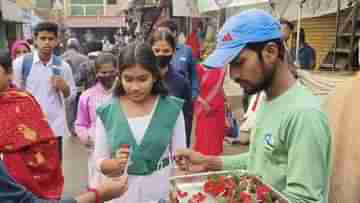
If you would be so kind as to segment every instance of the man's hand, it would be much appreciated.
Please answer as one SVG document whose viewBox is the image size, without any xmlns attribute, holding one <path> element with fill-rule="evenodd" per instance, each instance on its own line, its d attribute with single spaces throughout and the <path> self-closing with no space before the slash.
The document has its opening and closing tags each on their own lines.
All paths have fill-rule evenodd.
<svg viewBox="0 0 360 203">
<path fill-rule="evenodd" d="M 70 89 L 65 80 L 60 76 L 52 76 L 50 81 L 53 88 L 54 88 L 58 91 L 61 91 L 64 95 L 64 97 L 68 97 L 70 94 Z"/>
<path fill-rule="evenodd" d="M 201 172 L 206 170 L 207 168 L 207 160 L 206 156 L 205 156 L 200 153 L 193 151 L 189 149 L 184 149 L 180 150 L 177 150 L 176 155 L 176 162 L 178 166 L 181 171 L 192 172 Z"/>
<path fill-rule="evenodd" d="M 126 176 L 119 176 L 121 177 L 113 178 L 106 178 L 106 179 L 98 188 L 101 198 L 102 201 L 108 201 L 115 198 L 121 197 L 128 189 L 128 177 Z"/>
<path fill-rule="evenodd" d="M 184 149 L 180 150 L 177 150 L 175 159 L 178 166 L 181 171 L 184 171 L 192 173 L 201 172 L 207 171 L 222 170 L 223 166 L 223 163 L 221 158 L 214 156 L 206 156 L 201 154 L 201 153 L 188 149 Z"/>
</svg>

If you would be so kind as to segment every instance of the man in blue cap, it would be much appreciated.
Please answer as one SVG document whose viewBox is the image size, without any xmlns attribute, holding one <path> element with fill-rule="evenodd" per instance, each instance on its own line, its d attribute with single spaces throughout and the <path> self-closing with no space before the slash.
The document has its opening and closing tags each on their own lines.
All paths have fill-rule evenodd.
<svg viewBox="0 0 360 203">
<path fill-rule="evenodd" d="M 179 168 L 184 170 L 200 169 L 206 171 L 221 170 L 246 169 L 251 173 L 262 177 L 263 181 L 271 185 L 289 199 L 290 203 L 328 203 L 328 197 L 330 168 L 331 136 L 326 115 L 322 110 L 318 98 L 312 95 L 311 91 L 297 81 L 291 71 L 292 65 L 287 59 L 281 30 L 279 22 L 266 12 L 254 9 L 246 11 L 230 18 L 226 21 L 217 38 L 217 46 L 215 50 L 203 64 L 212 68 L 230 66 L 230 75 L 233 80 L 241 85 L 247 94 L 254 94 L 264 90 L 266 94 L 266 99 L 260 107 L 257 116 L 256 124 L 252 132 L 249 152 L 240 155 L 218 157 L 208 156 L 189 150 L 178 150 L 176 157 Z"/>
</svg>

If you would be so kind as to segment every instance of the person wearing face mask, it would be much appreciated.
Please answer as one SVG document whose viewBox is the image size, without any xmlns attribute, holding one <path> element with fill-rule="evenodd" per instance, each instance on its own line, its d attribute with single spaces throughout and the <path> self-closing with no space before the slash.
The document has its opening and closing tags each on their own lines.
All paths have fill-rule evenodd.
<svg viewBox="0 0 360 203">
<path fill-rule="evenodd" d="M 156 30 L 151 37 L 150 42 L 153 51 L 157 59 L 160 70 L 165 83 L 169 89 L 169 93 L 174 96 L 182 99 L 186 102 L 183 107 L 186 129 L 187 143 L 189 147 L 191 134 L 192 124 L 192 111 L 191 90 L 191 86 L 189 81 L 182 75 L 177 72 L 174 68 L 171 62 L 176 49 L 176 43 L 175 39 L 172 34 L 168 31 L 164 30 Z"/>
<path fill-rule="evenodd" d="M 11 49 L 11 58 L 14 60 L 19 57 L 31 52 L 31 49 L 29 44 L 24 40 L 17 40 L 13 45 Z"/>
<path fill-rule="evenodd" d="M 75 131 L 77 135 L 83 144 L 89 149 L 90 153 L 88 159 L 88 178 L 89 184 L 92 188 L 97 185 L 100 179 L 100 176 L 96 169 L 96 166 L 93 152 L 95 136 L 96 110 L 97 106 L 101 104 L 110 94 L 117 74 L 116 67 L 116 59 L 112 54 L 108 53 L 101 53 L 95 60 L 96 78 L 97 82 L 94 86 L 82 93 L 79 100 L 77 116 L 75 123 Z"/>
</svg>

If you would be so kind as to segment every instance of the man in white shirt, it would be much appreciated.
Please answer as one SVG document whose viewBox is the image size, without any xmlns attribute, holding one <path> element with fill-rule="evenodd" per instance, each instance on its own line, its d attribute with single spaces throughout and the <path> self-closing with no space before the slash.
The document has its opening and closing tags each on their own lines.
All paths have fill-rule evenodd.
<svg viewBox="0 0 360 203">
<path fill-rule="evenodd" d="M 14 81 L 17 86 L 26 90 L 35 96 L 47 118 L 51 128 L 59 139 L 60 161 L 62 158 L 62 137 L 69 134 L 65 116 L 65 111 L 64 98 L 68 99 L 75 96 L 76 92 L 76 88 L 72 72 L 69 65 L 58 57 L 53 54 L 53 49 L 58 45 L 58 27 L 56 24 L 48 22 L 38 23 L 35 29 L 35 42 L 37 46 L 37 51 L 32 54 L 21 57 L 14 61 L 13 65 L 14 71 Z"/>
</svg>

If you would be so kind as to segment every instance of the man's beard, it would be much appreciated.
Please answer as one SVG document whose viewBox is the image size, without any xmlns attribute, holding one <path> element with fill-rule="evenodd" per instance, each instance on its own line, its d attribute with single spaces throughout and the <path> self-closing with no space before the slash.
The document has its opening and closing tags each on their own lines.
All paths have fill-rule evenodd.
<svg viewBox="0 0 360 203">
<path fill-rule="evenodd" d="M 268 65 L 266 65 L 262 62 L 264 76 L 263 80 L 253 86 L 253 88 L 244 89 L 245 94 L 250 95 L 252 95 L 260 92 L 264 90 L 266 90 L 270 88 L 273 82 L 275 76 L 276 68 L 276 64 Z M 265 66 L 268 66 L 266 69 Z"/>
</svg>

